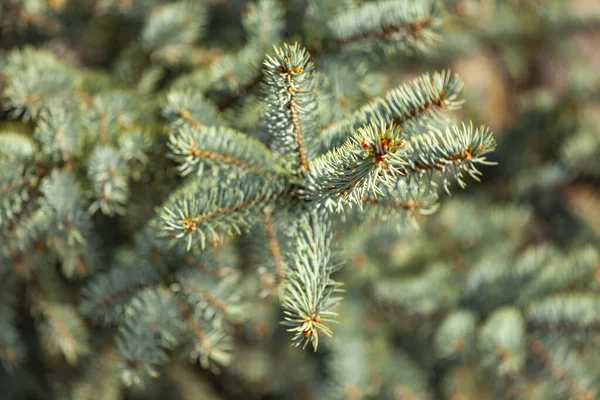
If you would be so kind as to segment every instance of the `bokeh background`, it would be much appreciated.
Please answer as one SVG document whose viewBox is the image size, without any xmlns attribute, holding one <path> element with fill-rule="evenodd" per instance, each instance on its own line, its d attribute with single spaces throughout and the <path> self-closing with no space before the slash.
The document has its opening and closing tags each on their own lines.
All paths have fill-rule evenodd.
<svg viewBox="0 0 600 400">
<path fill-rule="evenodd" d="M 332 338 L 323 340 L 317 353 L 290 347 L 276 300 L 254 301 L 236 330 L 236 348 L 232 364 L 217 375 L 185 360 L 173 359 L 160 369 L 160 377 L 146 380 L 143 386 L 126 387 L 110 366 L 111 350 L 94 351 L 74 365 L 35 346 L 35 317 L 16 317 L 33 353 L 40 353 L 15 372 L 0 371 L 0 399 L 309 399 L 484 400 L 488 399 L 591 400 L 600 398 L 600 2 L 596 0 L 450 0 L 443 2 L 447 13 L 438 44 L 427 53 L 394 54 L 357 81 L 343 71 L 331 73 L 340 107 L 347 111 L 422 73 L 449 69 L 465 80 L 464 106 L 458 113 L 460 118 L 489 126 L 495 133 L 498 148 L 488 158 L 499 165 L 483 168 L 482 183 L 470 182 L 465 191 L 455 186 L 450 196 L 443 194 L 440 208 L 433 215 L 416 215 L 400 227 L 397 222 L 337 223 L 335 242 L 345 266 L 338 276 L 346 290 Z M 208 0 L 196 2 L 207 10 L 205 34 L 185 47 L 145 53 L 139 39 L 148 17 L 169 2 L 157 0 L 1 0 L 0 5 L 0 85 L 8 85 L 2 70 L 14 48 L 30 45 L 53 53 L 61 62 L 98 71 L 98 85 L 108 78 L 152 101 L 174 86 L 202 87 L 202 71 L 243 48 L 246 39 L 242 19 L 249 2 L 238 0 Z M 223 73 L 230 86 L 214 95 L 224 117 L 242 129 L 255 125 L 261 115 L 251 100 L 258 90 L 252 80 L 233 82 Z M 139 227 L 156 200 L 174 186 L 141 179 L 128 207 L 132 220 L 102 218 L 99 223 L 121 225 L 115 244 Z M 310 29 L 321 29 L 307 16 L 307 1 L 282 0 L 285 21 L 284 38 L 312 46 Z M 250 275 L 256 273 L 244 239 L 218 249 L 218 256 Z M 0 112 L 3 129 L 19 129 L 7 101 Z M 339 1 L 335 7 L 349 9 L 369 1 Z M 154 172 L 151 179 L 164 183 L 170 173 Z M 257 279 L 247 278 L 249 294 Z M 229 70 L 235 75 L 242 66 L 232 65 Z"/>
</svg>

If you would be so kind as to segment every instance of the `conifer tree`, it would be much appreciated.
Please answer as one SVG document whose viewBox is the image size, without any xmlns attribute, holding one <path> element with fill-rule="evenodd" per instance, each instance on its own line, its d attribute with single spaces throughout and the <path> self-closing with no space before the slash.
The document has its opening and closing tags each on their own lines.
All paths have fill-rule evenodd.
<svg viewBox="0 0 600 400">
<path fill-rule="evenodd" d="M 581 354 L 586 345 L 593 350 L 598 318 L 595 277 L 598 256 L 595 211 L 598 145 L 593 110 L 585 107 L 597 96 L 597 88 L 575 81 L 565 94 L 549 101 L 540 95 L 507 133 L 490 162 L 497 141 L 488 127 L 468 120 L 479 105 L 450 66 L 464 52 L 493 43 L 512 85 L 520 90 L 533 84 L 522 77 L 530 48 L 520 42 L 559 49 L 557 37 L 579 24 L 554 4 L 496 2 L 496 25 L 477 21 L 486 2 L 418 0 L 373 0 L 83 1 L 9 0 L 0 6 L 0 275 L 7 289 L 0 296 L 0 398 L 112 399 L 131 398 L 245 398 L 407 399 L 447 398 L 596 398 L 598 357 Z M 553 199 L 558 189 L 565 205 L 556 215 L 568 229 L 540 239 L 540 216 L 554 215 L 556 203 L 537 201 L 547 193 Z M 537 159 L 511 154 L 525 139 L 544 146 Z M 467 195 L 451 201 L 442 198 L 469 184 Z M 399 69 L 419 70 L 396 84 Z M 480 190 L 471 188 L 485 169 L 486 179 Z M 519 27 L 508 36 L 501 26 Z M 502 168 L 488 168 L 500 159 Z M 590 29 L 593 18 L 580 26 Z"/>
<path fill-rule="evenodd" d="M 79 9 L 60 2 L 48 3 L 47 15 L 60 25 L 77 13 L 109 13 L 114 19 L 138 18 L 143 22 L 136 37 L 114 61 L 113 76 L 65 62 L 51 52 L 29 46 L 10 50 L 2 66 L 4 107 L 8 121 L 3 125 L 2 273 L 14 289 L 6 293 L 2 361 L 8 371 L 26 366 L 26 348 L 13 322 L 17 302 L 27 302 L 45 354 L 64 359 L 71 366 L 90 358 L 93 325 L 113 327 L 114 359 L 125 385 L 142 384 L 146 376 L 157 376 L 173 352 L 183 354 L 216 372 L 229 364 L 234 346 L 231 329 L 245 316 L 244 303 L 248 301 L 239 272 L 220 268 L 209 250 L 262 226 L 267 239 L 251 245 L 269 250 L 274 268 L 261 267 L 262 296 L 276 291 L 293 345 L 317 349 L 321 335 L 331 336 L 342 289 L 332 275 L 342 266 L 332 248 L 332 218 L 351 209 L 363 212 L 406 200 L 430 209 L 436 201 L 438 182 L 447 190 L 452 179 L 464 186 L 466 174 L 478 180 L 478 165 L 486 164 L 485 155 L 496 147 L 488 129 L 452 122 L 448 112 L 460 107 L 461 80 L 448 71 L 420 76 L 353 111 L 337 108 L 333 83 L 336 65 L 363 63 L 355 80 L 395 52 L 420 52 L 431 49 L 438 39 L 443 12 L 437 2 L 382 1 L 348 9 L 327 2 L 308 5 L 307 24 L 327 14 L 327 28 L 306 39 L 315 55 L 299 44 L 287 44 L 283 37 L 283 8 L 273 0 L 250 3 L 242 18 L 248 37 L 239 51 L 211 59 L 211 50 L 197 45 L 206 32 L 210 8 L 186 0 L 143 8 L 124 3 L 99 2 L 93 9 Z M 156 212 L 135 209 L 143 193 L 158 194 Z M 14 3 L 7 8 L 25 17 L 35 9 Z M 320 63 L 330 69 L 331 78 L 317 68 Z M 70 300 L 79 292 L 80 300 Z"/>
</svg>

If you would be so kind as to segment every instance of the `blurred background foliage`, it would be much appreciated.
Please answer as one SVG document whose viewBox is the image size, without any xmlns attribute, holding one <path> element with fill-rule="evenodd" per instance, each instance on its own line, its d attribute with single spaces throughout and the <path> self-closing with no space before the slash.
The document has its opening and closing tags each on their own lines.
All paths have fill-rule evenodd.
<svg viewBox="0 0 600 400">
<path fill-rule="evenodd" d="M 139 387 L 125 388 L 111 368 L 112 350 L 85 352 L 85 361 L 70 369 L 51 356 L 57 352 L 40 350 L 48 358 L 15 375 L 0 371 L 0 399 L 307 399 L 483 400 L 488 399 L 590 400 L 600 398 L 600 74 L 600 2 L 592 0 L 448 0 L 441 41 L 431 52 L 388 56 L 377 71 L 365 71 L 360 80 L 337 64 L 329 75 L 336 92 L 341 115 L 424 71 L 451 69 L 465 81 L 465 104 L 460 116 L 492 127 L 499 145 L 490 158 L 500 166 L 484 169 L 484 182 L 453 193 L 433 215 L 413 215 L 401 226 L 395 221 L 357 225 L 340 219 L 335 240 L 346 266 L 339 273 L 346 291 L 332 339 L 324 339 L 317 354 L 290 348 L 286 331 L 277 325 L 281 315 L 276 301 L 254 302 L 235 331 L 236 347 L 231 365 L 215 375 L 187 361 L 171 360 L 160 375 Z M 211 81 L 209 97 L 218 106 L 218 116 L 242 131 L 252 130 L 262 111 L 253 98 L 258 77 L 238 62 L 258 65 L 274 43 L 256 41 L 249 50 L 244 29 L 281 29 L 287 41 L 297 40 L 316 54 L 321 50 L 315 38 L 324 23 L 305 0 L 282 0 L 284 27 L 273 27 L 260 20 L 241 22 L 249 3 L 241 0 L 207 0 L 187 3 L 189 15 L 180 22 L 186 26 L 171 42 L 161 42 L 158 36 L 165 0 L 3 0 L 0 4 L 0 68 L 8 64 L 8 53 L 17 46 L 31 45 L 45 49 L 62 62 L 85 69 L 84 86 L 92 91 L 110 80 L 122 87 L 133 87 L 138 99 L 131 111 L 140 114 L 170 88 L 199 88 Z M 138 229 L 158 200 L 147 201 L 148 196 L 162 197 L 172 189 L 151 186 L 171 170 L 165 167 L 135 183 L 127 207 L 130 218 L 115 243 Z M 251 294 L 256 284 L 254 265 L 261 265 L 260 254 L 253 256 L 243 240 L 220 248 L 218 256 L 227 265 L 239 265 Z M 351 9 L 369 1 L 337 0 L 321 4 Z M 16 317 L 23 333 L 34 323 L 21 310 Z M 3 121 L 17 108 L 12 104 L 3 108 Z M 25 128 L 3 122 L 3 130 Z M 157 154 L 150 154 L 151 162 L 164 163 Z M 410 211 L 418 206 L 408 203 L 400 206 Z M 195 31 L 204 30 L 201 41 Z"/>
</svg>

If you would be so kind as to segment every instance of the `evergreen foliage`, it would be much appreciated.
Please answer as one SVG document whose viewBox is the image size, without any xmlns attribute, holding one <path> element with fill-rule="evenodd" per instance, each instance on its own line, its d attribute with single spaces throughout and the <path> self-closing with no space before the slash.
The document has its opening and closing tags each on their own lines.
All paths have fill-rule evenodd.
<svg viewBox="0 0 600 400">
<path fill-rule="evenodd" d="M 600 261 L 597 179 L 600 148 L 595 110 L 600 84 L 585 63 L 578 64 L 561 94 L 538 92 L 530 52 L 537 46 L 571 60 L 575 58 L 560 36 L 572 30 L 595 30 L 597 19 L 576 20 L 559 1 L 531 4 L 461 0 L 224 0 L 102 0 L 82 1 L 10 0 L 0 5 L 0 277 L 6 288 L 0 296 L 0 399 L 270 398 L 369 399 L 593 399 L 600 395 L 598 266 Z M 464 53 L 489 46 L 514 89 L 516 122 L 509 128 L 469 122 L 487 120 L 467 82 L 471 76 L 450 71 Z M 494 24 L 484 21 L 485 7 L 493 9 Z"/>
</svg>

